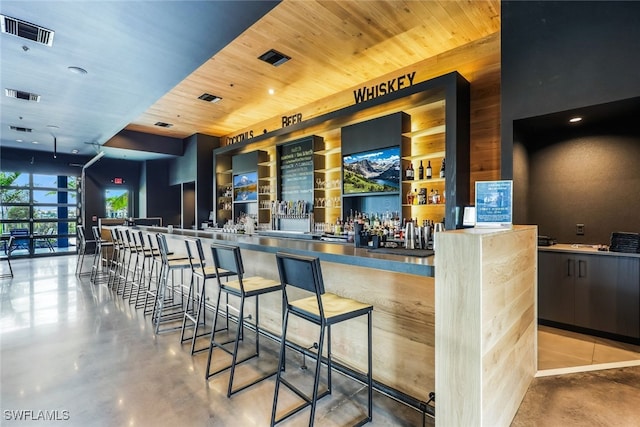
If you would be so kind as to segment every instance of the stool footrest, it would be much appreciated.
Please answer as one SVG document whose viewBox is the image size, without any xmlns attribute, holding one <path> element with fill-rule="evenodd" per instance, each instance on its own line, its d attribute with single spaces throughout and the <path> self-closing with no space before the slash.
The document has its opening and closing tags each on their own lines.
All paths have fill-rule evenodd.
<svg viewBox="0 0 640 427">
<path fill-rule="evenodd" d="M 213 372 L 214 373 L 209 373 L 206 377 L 206 379 L 210 378 L 220 373 L 230 369 L 233 365 L 231 365 L 231 364 L 227 366 L 219 369 Z M 242 359 L 236 361 L 236 365 L 237 365 L 252 359 L 259 356 L 257 355 L 259 354 L 255 353 Z M 222 347 L 217 346 L 226 352 L 230 355 L 234 354 L 233 353 Z"/>
<path fill-rule="evenodd" d="M 279 382 L 284 385 L 301 398 L 305 401 L 289 411 L 279 418 L 274 419 L 274 425 L 279 423 L 283 421 L 296 414 L 307 407 L 311 406 L 313 399 L 306 394 L 300 390 L 286 379 L 281 377 Z M 317 401 L 324 397 L 331 394 L 331 391 L 328 389 L 323 392 L 318 394 Z"/>
</svg>

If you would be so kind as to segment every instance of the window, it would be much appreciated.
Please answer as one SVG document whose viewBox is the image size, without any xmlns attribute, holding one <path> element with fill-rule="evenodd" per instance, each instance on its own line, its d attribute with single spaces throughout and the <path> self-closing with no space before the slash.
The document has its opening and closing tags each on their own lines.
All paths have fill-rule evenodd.
<svg viewBox="0 0 640 427">
<path fill-rule="evenodd" d="M 76 230 L 76 224 L 79 211 L 77 204 L 78 199 L 76 189 L 77 177 L 23 173 L 8 171 L 0 171 L 0 199 L 2 203 L 0 209 L 0 226 L 2 233 L 2 239 L 0 243 L 0 250 L 6 250 L 6 243 L 10 234 L 18 232 L 26 233 L 27 237 L 22 239 L 19 247 L 14 249 L 12 256 L 24 255 L 28 256 L 75 252 Z"/>
<path fill-rule="evenodd" d="M 125 189 L 107 189 L 105 192 L 105 210 L 107 218 L 125 218 L 129 217 L 129 192 Z"/>
</svg>

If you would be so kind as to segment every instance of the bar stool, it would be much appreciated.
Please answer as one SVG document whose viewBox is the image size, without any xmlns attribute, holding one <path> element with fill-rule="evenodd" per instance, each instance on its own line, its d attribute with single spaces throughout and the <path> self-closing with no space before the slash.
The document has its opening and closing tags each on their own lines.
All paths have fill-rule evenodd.
<svg viewBox="0 0 640 427">
<path fill-rule="evenodd" d="M 206 375 L 207 379 L 230 368 L 230 375 L 228 384 L 227 397 L 232 395 L 274 375 L 277 371 L 266 374 L 255 380 L 234 390 L 233 381 L 236 366 L 255 357 L 259 357 L 259 296 L 264 294 L 281 290 L 281 284 L 276 281 L 257 276 L 244 277 L 244 271 L 240 248 L 235 246 L 216 244 L 212 244 L 211 248 L 219 289 L 215 311 L 208 356 Z M 220 298 L 223 291 L 227 296 L 232 295 L 240 298 L 239 312 L 235 339 L 222 342 L 215 341 L 216 333 L 228 330 L 228 321 L 226 328 L 217 331 L 217 324 L 220 307 Z M 239 342 L 243 334 L 244 322 L 244 306 L 245 300 L 250 297 L 255 297 L 255 349 L 253 354 L 238 360 Z M 213 351 L 217 347 L 233 357 L 230 364 L 211 373 L 211 364 Z M 236 276 L 236 280 L 222 282 L 220 279 L 226 274 Z M 231 343 L 235 344 L 232 351 L 224 346 Z M 228 317 L 228 299 L 226 312 Z"/>
<path fill-rule="evenodd" d="M 138 284 L 139 282 L 138 291 L 134 303 L 136 309 L 146 307 L 145 301 L 141 298 L 142 294 L 146 295 L 151 284 L 151 277 L 153 273 L 154 260 L 154 256 L 160 256 L 158 249 L 151 246 L 146 246 L 143 232 L 138 229 L 138 245 L 142 248 L 138 252 L 138 257 L 140 258 L 136 264 L 136 269 L 139 273 Z"/>
<path fill-rule="evenodd" d="M 277 373 L 271 420 L 271 427 L 297 413 L 308 406 L 311 406 L 309 426 L 313 426 L 317 400 L 331 393 L 331 371 L 332 367 L 331 348 L 331 325 L 347 320 L 366 315 L 368 324 L 368 370 L 366 375 L 368 390 L 368 414 L 355 425 L 360 426 L 372 421 L 372 305 L 359 302 L 355 300 L 325 292 L 319 259 L 315 257 L 302 256 L 278 252 L 276 259 L 283 290 L 284 312 L 279 360 L 279 369 Z M 285 358 L 287 328 L 290 314 L 299 317 L 320 327 L 317 354 L 317 360 L 312 395 L 308 396 L 282 376 Z M 276 420 L 276 414 L 279 389 L 282 383 L 301 398 L 304 402 L 286 413 L 280 418 Z M 328 389 L 319 395 L 319 387 L 325 328 L 328 336 L 327 348 Z M 289 286 L 309 292 L 314 295 L 291 301 L 288 294 Z"/>
<path fill-rule="evenodd" d="M 148 281 L 146 286 L 145 297 L 142 307 L 137 308 L 143 308 L 143 314 L 145 315 L 154 313 L 156 306 L 157 289 L 159 288 L 162 266 L 163 266 L 162 259 L 159 248 L 157 246 L 157 236 L 151 234 L 147 234 L 148 244 L 148 249 L 151 254 Z M 168 260 L 188 259 L 186 255 L 178 254 L 178 255 L 168 252 L 167 257 Z M 153 285 L 155 277 L 155 288 Z M 156 243 L 154 246 L 154 239 Z"/>
<path fill-rule="evenodd" d="M 170 259 L 166 239 L 163 234 L 156 234 L 160 256 L 162 261 L 152 317 L 152 322 L 155 328 L 155 334 L 163 333 L 181 329 L 181 326 L 166 328 L 162 330 L 160 328 L 161 323 L 170 322 L 183 319 L 184 313 L 184 302 L 182 297 L 179 303 L 173 303 L 173 296 L 175 292 L 175 281 L 172 274 L 176 271 L 190 270 L 193 261 L 185 258 L 177 259 Z M 171 281 L 171 289 L 169 286 L 169 281 Z M 171 305 L 165 305 L 168 301 Z"/>
<path fill-rule="evenodd" d="M 117 228 L 111 228 L 111 239 L 114 244 L 110 263 L 108 283 L 109 288 L 117 292 L 119 286 L 121 273 L 124 263 L 125 247 L 120 230 Z"/>
<path fill-rule="evenodd" d="M 92 240 L 86 240 L 85 230 L 83 225 L 77 225 L 78 237 L 80 241 L 78 248 L 78 255 L 75 273 L 77 276 L 81 276 L 84 274 L 90 274 L 88 273 L 82 273 L 83 264 L 86 253 L 88 243 L 96 243 Z"/>
<path fill-rule="evenodd" d="M 204 253 L 200 239 L 185 239 L 187 255 L 191 263 L 192 276 L 188 290 L 187 305 L 184 314 L 181 333 L 181 344 L 191 340 L 191 354 L 202 351 L 207 350 L 207 347 L 196 350 L 195 345 L 197 338 L 208 335 L 208 332 L 199 335 L 198 330 L 202 319 L 202 325 L 206 326 L 206 320 L 203 314 L 206 299 L 205 294 L 205 287 L 207 279 L 215 279 L 219 273 L 221 277 L 227 277 L 235 274 L 224 270 L 216 271 L 215 266 L 206 266 Z M 185 331 L 187 327 L 187 321 L 193 323 L 194 330 L 191 336 L 185 338 Z M 198 262 L 193 262 L 193 260 L 198 260 Z"/>
<path fill-rule="evenodd" d="M 123 299 L 131 299 L 135 287 L 137 290 L 138 284 L 135 279 L 135 273 L 138 257 L 138 252 L 142 249 L 138 244 L 128 229 L 124 229 L 124 234 L 125 252 L 128 256 L 123 273 L 123 286 L 122 295 Z M 129 277 L 131 273 L 132 275 L 131 280 Z"/>
<path fill-rule="evenodd" d="M 110 248 L 113 249 L 114 242 L 103 239 L 102 238 L 99 228 L 96 226 L 92 226 L 92 232 L 96 246 L 95 248 L 90 281 L 95 284 L 97 281 L 99 275 L 104 280 L 108 280 L 108 273 L 106 276 L 104 268 L 108 268 L 109 259 L 108 252 Z"/>
</svg>

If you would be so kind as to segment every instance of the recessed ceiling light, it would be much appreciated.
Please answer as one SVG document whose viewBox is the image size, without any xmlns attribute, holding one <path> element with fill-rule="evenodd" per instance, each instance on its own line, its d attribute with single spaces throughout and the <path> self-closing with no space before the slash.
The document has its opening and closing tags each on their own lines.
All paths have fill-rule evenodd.
<svg viewBox="0 0 640 427">
<path fill-rule="evenodd" d="M 569 120 L 570 123 L 576 123 L 581 121 L 584 119 L 581 117 L 574 117 Z"/>
<path fill-rule="evenodd" d="M 270 95 L 274 95 L 275 94 L 275 90 L 273 89 L 269 89 L 268 92 Z"/>
<path fill-rule="evenodd" d="M 76 74 L 80 74 L 82 75 L 87 74 L 87 71 L 84 69 L 80 67 L 74 66 L 69 66 L 68 69 L 71 72 Z"/>
<path fill-rule="evenodd" d="M 153 124 L 156 126 L 167 128 L 174 126 L 171 124 L 163 122 L 157 122 Z"/>
<path fill-rule="evenodd" d="M 55 125 L 48 125 L 45 127 L 49 128 L 54 129 L 59 129 L 59 126 Z"/>
<path fill-rule="evenodd" d="M 20 143 L 24 141 L 21 139 L 18 139 L 15 141 Z"/>
<path fill-rule="evenodd" d="M 71 152 L 74 154 L 78 154 L 79 152 L 79 150 L 77 149 L 73 149 Z"/>
<path fill-rule="evenodd" d="M 39 144 L 39 142 L 37 141 L 32 141 L 33 144 Z"/>
</svg>

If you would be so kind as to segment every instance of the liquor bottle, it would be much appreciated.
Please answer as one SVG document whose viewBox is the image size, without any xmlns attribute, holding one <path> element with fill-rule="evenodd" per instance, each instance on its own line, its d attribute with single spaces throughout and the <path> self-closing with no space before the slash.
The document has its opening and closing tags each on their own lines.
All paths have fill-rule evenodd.
<svg viewBox="0 0 640 427">
<path fill-rule="evenodd" d="M 409 164 L 405 170 L 405 180 L 411 180 L 413 179 L 412 174 L 412 165 L 410 162 Z"/>
<path fill-rule="evenodd" d="M 418 203 L 418 192 L 417 187 L 415 190 L 414 188 L 413 200 L 412 200 L 414 205 L 417 205 Z"/>
<path fill-rule="evenodd" d="M 444 178 L 445 176 L 445 158 L 443 158 L 440 171 L 440 178 Z"/>
<path fill-rule="evenodd" d="M 418 179 L 420 180 L 424 179 L 424 169 L 422 160 L 421 159 L 420 164 L 418 171 Z"/>
<path fill-rule="evenodd" d="M 432 177 L 432 168 L 429 159 L 426 171 L 426 177 L 427 179 L 431 179 Z"/>
</svg>

